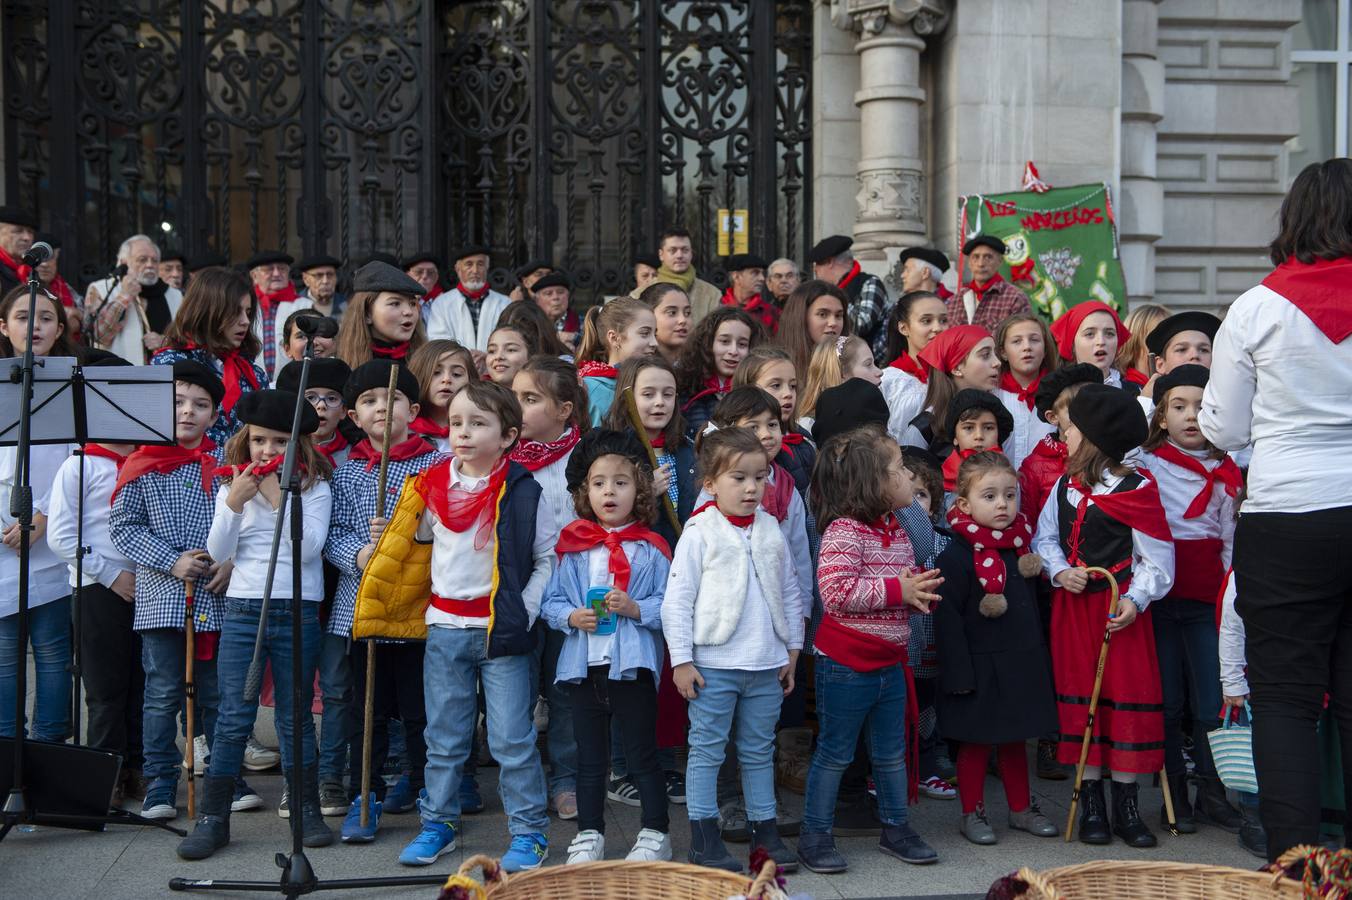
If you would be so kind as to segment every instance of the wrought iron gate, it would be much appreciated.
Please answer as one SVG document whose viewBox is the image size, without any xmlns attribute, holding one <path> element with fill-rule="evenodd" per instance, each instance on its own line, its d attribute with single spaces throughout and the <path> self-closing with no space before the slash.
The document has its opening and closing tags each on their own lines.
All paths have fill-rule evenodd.
<svg viewBox="0 0 1352 900">
<path fill-rule="evenodd" d="M 122 237 L 144 231 L 193 253 L 213 248 L 236 260 L 263 246 L 336 254 L 350 264 L 374 249 L 400 254 L 473 242 L 489 243 L 499 265 L 544 256 L 573 271 L 584 296 L 625 288 L 634 254 L 652 250 L 659 230 L 677 224 L 692 231 L 700 268 L 716 271 L 716 209 L 748 208 L 751 248 L 760 254 L 802 256 L 807 242 L 811 2 L 759 0 L 474 0 L 5 0 L 4 9 L 6 197 L 31 208 L 65 240 L 68 275 L 90 280 L 107 268 Z"/>
</svg>

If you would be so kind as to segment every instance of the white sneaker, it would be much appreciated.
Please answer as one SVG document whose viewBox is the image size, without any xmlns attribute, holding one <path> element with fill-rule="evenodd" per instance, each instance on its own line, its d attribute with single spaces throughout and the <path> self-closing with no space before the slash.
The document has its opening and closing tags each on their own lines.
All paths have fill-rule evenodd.
<svg viewBox="0 0 1352 900">
<path fill-rule="evenodd" d="M 568 851 L 567 864 L 603 861 L 604 857 L 604 848 L 605 842 L 604 835 L 594 830 L 586 830 L 578 833 L 569 846 Z"/>
<path fill-rule="evenodd" d="M 626 861 L 669 861 L 673 858 L 669 835 L 652 829 L 644 828 L 639 832 L 634 846 L 626 857 Z"/>
<path fill-rule="evenodd" d="M 195 777 L 203 777 L 208 769 L 210 753 L 209 745 L 204 735 L 196 735 L 193 742 L 193 769 Z M 186 755 L 181 767 L 187 769 Z"/>
<path fill-rule="evenodd" d="M 264 771 L 276 767 L 280 761 L 280 752 L 264 747 L 252 733 L 246 743 L 242 764 L 245 769 L 252 771 Z"/>
</svg>

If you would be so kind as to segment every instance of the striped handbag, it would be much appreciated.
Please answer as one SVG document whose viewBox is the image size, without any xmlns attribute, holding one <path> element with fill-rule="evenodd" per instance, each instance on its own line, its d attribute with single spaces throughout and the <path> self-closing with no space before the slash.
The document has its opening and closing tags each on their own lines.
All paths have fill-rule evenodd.
<svg viewBox="0 0 1352 900">
<path fill-rule="evenodd" d="M 1250 724 L 1232 723 L 1232 716 L 1227 712 L 1222 727 L 1208 733 L 1208 738 L 1216 771 L 1225 787 L 1243 793 L 1258 793 L 1258 787 L 1252 749 L 1252 729 Z M 1251 710 L 1246 702 L 1244 719 L 1246 723 L 1251 722 Z"/>
</svg>

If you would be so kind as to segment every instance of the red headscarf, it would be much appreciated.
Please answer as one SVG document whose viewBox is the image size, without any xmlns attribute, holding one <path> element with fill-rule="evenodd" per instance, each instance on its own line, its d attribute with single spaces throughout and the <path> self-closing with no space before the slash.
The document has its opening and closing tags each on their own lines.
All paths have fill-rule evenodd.
<svg viewBox="0 0 1352 900">
<path fill-rule="evenodd" d="M 950 374 L 982 340 L 993 337 L 985 328 L 975 325 L 955 325 L 942 332 L 930 341 L 918 355 L 919 361 L 930 367 Z"/>
<path fill-rule="evenodd" d="M 1057 344 L 1059 355 L 1066 360 L 1074 360 L 1074 339 L 1085 318 L 1092 314 L 1101 312 L 1109 314 L 1114 321 L 1118 337 L 1119 348 L 1130 339 L 1130 332 L 1124 326 L 1115 310 L 1106 304 L 1099 301 L 1085 301 L 1074 306 L 1051 324 L 1050 331 Z"/>
</svg>

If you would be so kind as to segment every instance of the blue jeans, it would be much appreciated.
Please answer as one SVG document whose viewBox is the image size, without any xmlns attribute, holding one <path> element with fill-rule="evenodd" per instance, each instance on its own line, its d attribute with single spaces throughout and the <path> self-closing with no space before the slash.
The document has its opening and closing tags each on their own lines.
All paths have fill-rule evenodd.
<svg viewBox="0 0 1352 900">
<path fill-rule="evenodd" d="M 219 701 L 208 774 L 212 776 L 236 776 L 240 774 L 246 742 L 254 727 L 258 706 L 257 693 L 245 700 L 243 691 L 254 648 L 263 600 L 227 597 L 217 660 Z M 275 713 L 283 771 L 290 767 L 293 744 L 292 669 L 294 657 L 291 628 L 291 599 L 272 599 L 270 603 L 263 647 L 264 659 L 271 662 L 275 688 Z M 315 758 L 313 717 L 310 713 L 320 634 L 318 603 L 301 601 L 302 645 L 300 653 L 303 712 L 299 717 L 303 744 L 302 766 L 313 766 Z"/>
<path fill-rule="evenodd" d="M 546 742 L 549 761 L 549 791 L 551 795 L 576 790 L 578 763 L 578 751 L 573 725 L 571 699 L 554 680 L 558 657 L 565 640 L 564 633 L 548 628 L 541 620 L 537 625 L 537 642 L 532 658 L 532 685 L 539 685 L 542 668 L 545 681 L 544 690 L 548 702 L 549 714 Z"/>
<path fill-rule="evenodd" d="M 184 701 L 185 653 L 185 638 L 183 630 L 167 629 L 142 630 L 142 659 L 145 676 L 143 721 L 144 776 L 152 782 L 177 782 L 183 760 L 176 744 L 179 711 Z M 218 704 L 217 661 L 213 659 L 194 661 L 195 708 L 201 710 L 206 734 L 209 738 L 215 731 Z"/>
<path fill-rule="evenodd" d="M 65 597 L 30 609 L 28 616 L 28 640 L 32 647 L 34 659 L 36 699 L 32 716 L 32 728 L 25 732 L 37 740 L 64 741 L 70 728 L 71 677 L 68 668 L 71 657 L 71 620 L 70 597 Z M 18 648 L 18 617 L 16 613 L 0 619 L 0 736 L 14 737 L 15 731 L 17 664 L 26 664 L 27 648 Z"/>
<path fill-rule="evenodd" d="M 1218 655 L 1218 639 L 1214 606 L 1190 600 L 1167 600 L 1152 604 L 1151 609 L 1164 706 L 1166 771 L 1171 775 L 1182 775 L 1185 771 L 1182 747 L 1185 698 L 1191 694 L 1195 724 L 1193 753 L 1199 777 L 1214 778 L 1216 774 L 1206 733 L 1220 727 L 1221 694 Z"/>
<path fill-rule="evenodd" d="M 690 724 L 687 772 L 687 813 L 692 822 L 718 816 L 717 777 L 723 762 L 726 745 L 735 725 L 737 754 L 747 817 L 751 821 L 773 820 L 776 816 L 773 758 L 774 731 L 780 712 L 783 696 L 777 669 L 752 670 L 701 668 L 700 673 L 705 683 L 688 707 Z"/>
<path fill-rule="evenodd" d="M 349 749 L 356 732 L 353 704 L 353 678 L 350 662 L 348 637 L 325 632 L 321 635 L 318 660 L 318 669 L 322 703 L 321 727 L 318 751 L 319 782 L 333 782 L 342 784 L 348 771 Z"/>
<path fill-rule="evenodd" d="M 803 833 L 830 833 L 842 774 L 853 760 L 860 731 L 865 728 L 881 820 L 887 825 L 900 825 L 908 822 L 905 757 L 905 716 L 907 689 L 904 668 L 899 664 L 868 672 L 859 672 L 819 654 L 815 659 L 816 706 L 819 723 L 818 741 L 806 781 Z"/>
<path fill-rule="evenodd" d="M 536 693 L 528 654 L 486 658 L 487 635 L 483 629 L 429 627 L 424 669 L 424 690 L 427 708 L 425 776 L 428 798 L 419 802 L 422 821 L 458 823 L 460 816 L 459 787 L 466 757 L 471 753 L 478 710 L 476 685 L 481 680 L 486 702 L 488 744 L 500 767 L 498 789 L 513 836 L 548 832 L 546 783 L 537 748 L 531 709 Z"/>
</svg>

